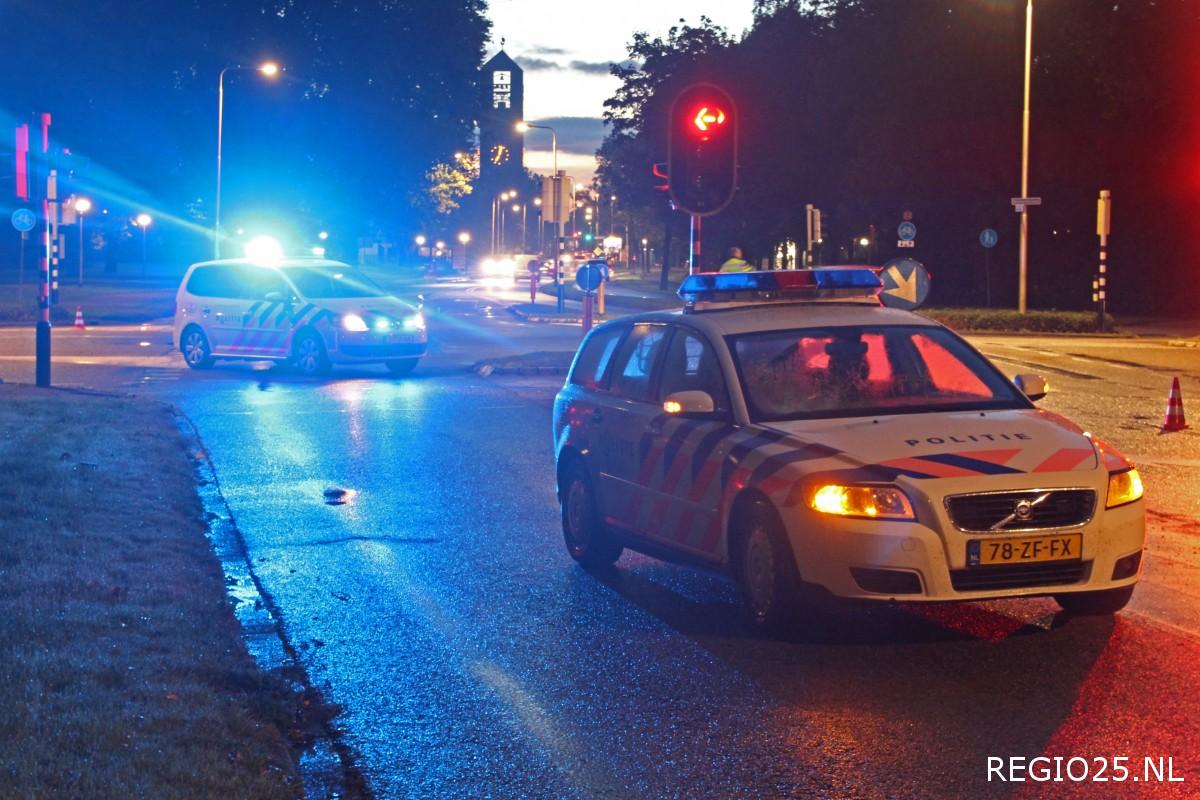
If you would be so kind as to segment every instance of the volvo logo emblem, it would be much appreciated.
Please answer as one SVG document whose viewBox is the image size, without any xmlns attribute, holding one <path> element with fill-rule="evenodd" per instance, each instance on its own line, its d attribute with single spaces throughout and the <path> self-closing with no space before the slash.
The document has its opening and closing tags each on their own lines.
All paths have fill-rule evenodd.
<svg viewBox="0 0 1200 800">
<path fill-rule="evenodd" d="M 1030 501 L 1026 499 L 1022 499 L 1016 504 L 1013 512 L 1015 517 L 1021 521 L 1029 521 L 1032 517 L 1034 504 Z"/>
</svg>

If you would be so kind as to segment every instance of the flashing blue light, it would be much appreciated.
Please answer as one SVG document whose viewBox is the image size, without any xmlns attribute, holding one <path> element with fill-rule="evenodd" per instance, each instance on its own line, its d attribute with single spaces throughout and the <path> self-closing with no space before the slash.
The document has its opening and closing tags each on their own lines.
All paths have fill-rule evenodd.
<svg viewBox="0 0 1200 800">
<path fill-rule="evenodd" d="M 688 276 L 677 292 L 686 303 L 741 300 L 802 299 L 867 299 L 876 296 L 882 290 L 882 283 L 877 273 L 869 267 L 831 267 L 792 271 L 764 271 L 733 273 L 706 273 Z"/>
</svg>

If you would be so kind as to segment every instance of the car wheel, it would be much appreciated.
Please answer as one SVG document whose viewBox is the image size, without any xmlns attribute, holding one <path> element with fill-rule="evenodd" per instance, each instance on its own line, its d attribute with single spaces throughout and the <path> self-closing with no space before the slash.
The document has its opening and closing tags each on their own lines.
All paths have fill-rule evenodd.
<svg viewBox="0 0 1200 800">
<path fill-rule="evenodd" d="M 577 462 L 568 466 L 560 490 L 560 502 L 562 525 L 566 547 L 571 557 L 586 567 L 602 567 L 611 565 L 617 561 L 623 550 L 622 545 L 613 538 L 600 517 L 591 483 L 582 465 Z"/>
<path fill-rule="evenodd" d="M 312 330 L 304 331 L 297 335 L 293 344 L 293 364 L 297 371 L 306 376 L 316 376 L 328 373 L 331 365 L 323 342 L 320 336 Z"/>
<path fill-rule="evenodd" d="M 410 374 L 416 367 L 419 361 L 417 358 L 402 359 L 392 360 L 385 362 L 388 371 L 394 376 L 404 376 Z"/>
<path fill-rule="evenodd" d="M 740 514 L 734 534 L 733 562 L 735 577 L 742 596 L 744 608 L 751 623 L 758 629 L 771 632 L 780 632 L 793 622 L 799 607 L 799 575 L 781 525 L 773 510 L 760 500 Z"/>
<path fill-rule="evenodd" d="M 1126 606 L 1133 595 L 1134 586 L 1127 586 L 1122 588 L 1055 595 L 1054 599 L 1069 615 L 1084 616 L 1103 616 L 1115 614 Z"/>
<path fill-rule="evenodd" d="M 213 366 L 214 362 L 209 342 L 202 329 L 193 325 L 185 329 L 181 337 L 180 350 L 188 366 L 193 369 L 207 369 Z"/>
</svg>

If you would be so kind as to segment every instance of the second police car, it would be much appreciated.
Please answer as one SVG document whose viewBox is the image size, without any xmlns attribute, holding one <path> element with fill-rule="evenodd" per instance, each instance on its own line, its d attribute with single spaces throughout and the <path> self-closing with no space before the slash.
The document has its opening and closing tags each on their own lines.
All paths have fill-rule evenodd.
<svg viewBox="0 0 1200 800">
<path fill-rule="evenodd" d="M 427 329 L 421 310 L 392 296 L 360 272 L 341 262 L 314 258 L 275 258 L 269 260 L 229 259 L 193 264 L 187 271 L 177 293 L 174 326 L 175 339 L 188 366 L 197 369 L 209 368 L 217 358 L 286 360 L 304 375 L 327 373 L 332 364 L 382 363 L 396 376 L 410 373 L 427 350 Z"/>
<path fill-rule="evenodd" d="M 734 575 L 752 620 L 762 627 L 776 627 L 796 612 L 804 587 L 847 598 L 939 602 L 1051 594 L 1068 613 L 1113 614 L 1127 604 L 1140 573 L 1145 534 L 1141 479 L 1127 458 L 1065 418 L 1033 406 L 1047 391 L 1041 378 L 1024 374 L 1011 381 L 962 338 L 930 319 L 879 304 L 880 281 L 873 270 L 847 267 L 801 271 L 694 275 L 680 289 L 686 308 L 623 318 L 598 327 L 584 339 L 554 406 L 553 431 L 564 538 L 571 556 L 589 566 L 612 564 L 626 547 L 662 557 L 716 567 Z"/>
</svg>

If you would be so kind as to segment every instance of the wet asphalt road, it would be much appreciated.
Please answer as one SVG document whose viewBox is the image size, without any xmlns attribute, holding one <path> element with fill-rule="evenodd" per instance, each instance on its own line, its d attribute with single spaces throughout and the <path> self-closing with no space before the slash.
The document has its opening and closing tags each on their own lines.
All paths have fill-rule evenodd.
<svg viewBox="0 0 1200 800">
<path fill-rule="evenodd" d="M 588 575 L 567 558 L 559 532 L 549 432 L 550 401 L 562 378 L 472 375 L 464 368 L 482 356 L 574 347 L 576 329 L 518 323 L 478 290 L 444 286 L 431 292 L 437 349 L 412 377 L 393 381 L 372 367 L 310 382 L 261 365 L 225 365 L 207 373 L 190 373 L 163 343 L 170 335 L 156 327 L 56 333 L 58 382 L 152 393 L 179 404 L 199 428 L 255 565 L 316 685 L 345 710 L 338 721 L 378 797 L 472 797 L 1200 797 L 1200 525 L 1200 462 L 1194 433 L 1157 435 L 1171 374 L 1182 375 L 1185 397 L 1200 397 L 1200 351 L 1185 343 L 1001 336 L 976 341 L 1008 371 L 1043 371 L 1056 391 L 1041 405 L 1070 415 L 1145 465 L 1152 531 L 1146 578 L 1129 610 L 1114 619 L 1063 619 L 1050 599 L 932 607 L 844 608 L 828 611 L 782 642 L 755 638 L 739 621 L 733 588 L 721 578 L 626 553 L 614 571 Z M 1184 783 L 1003 784 L 986 781 L 988 756 L 1088 756 L 1171 757 Z M 31 380 L 22 332 L 0 330 L 0 378 Z M 321 492 L 332 485 L 354 491 L 349 503 L 327 506 Z"/>
</svg>

